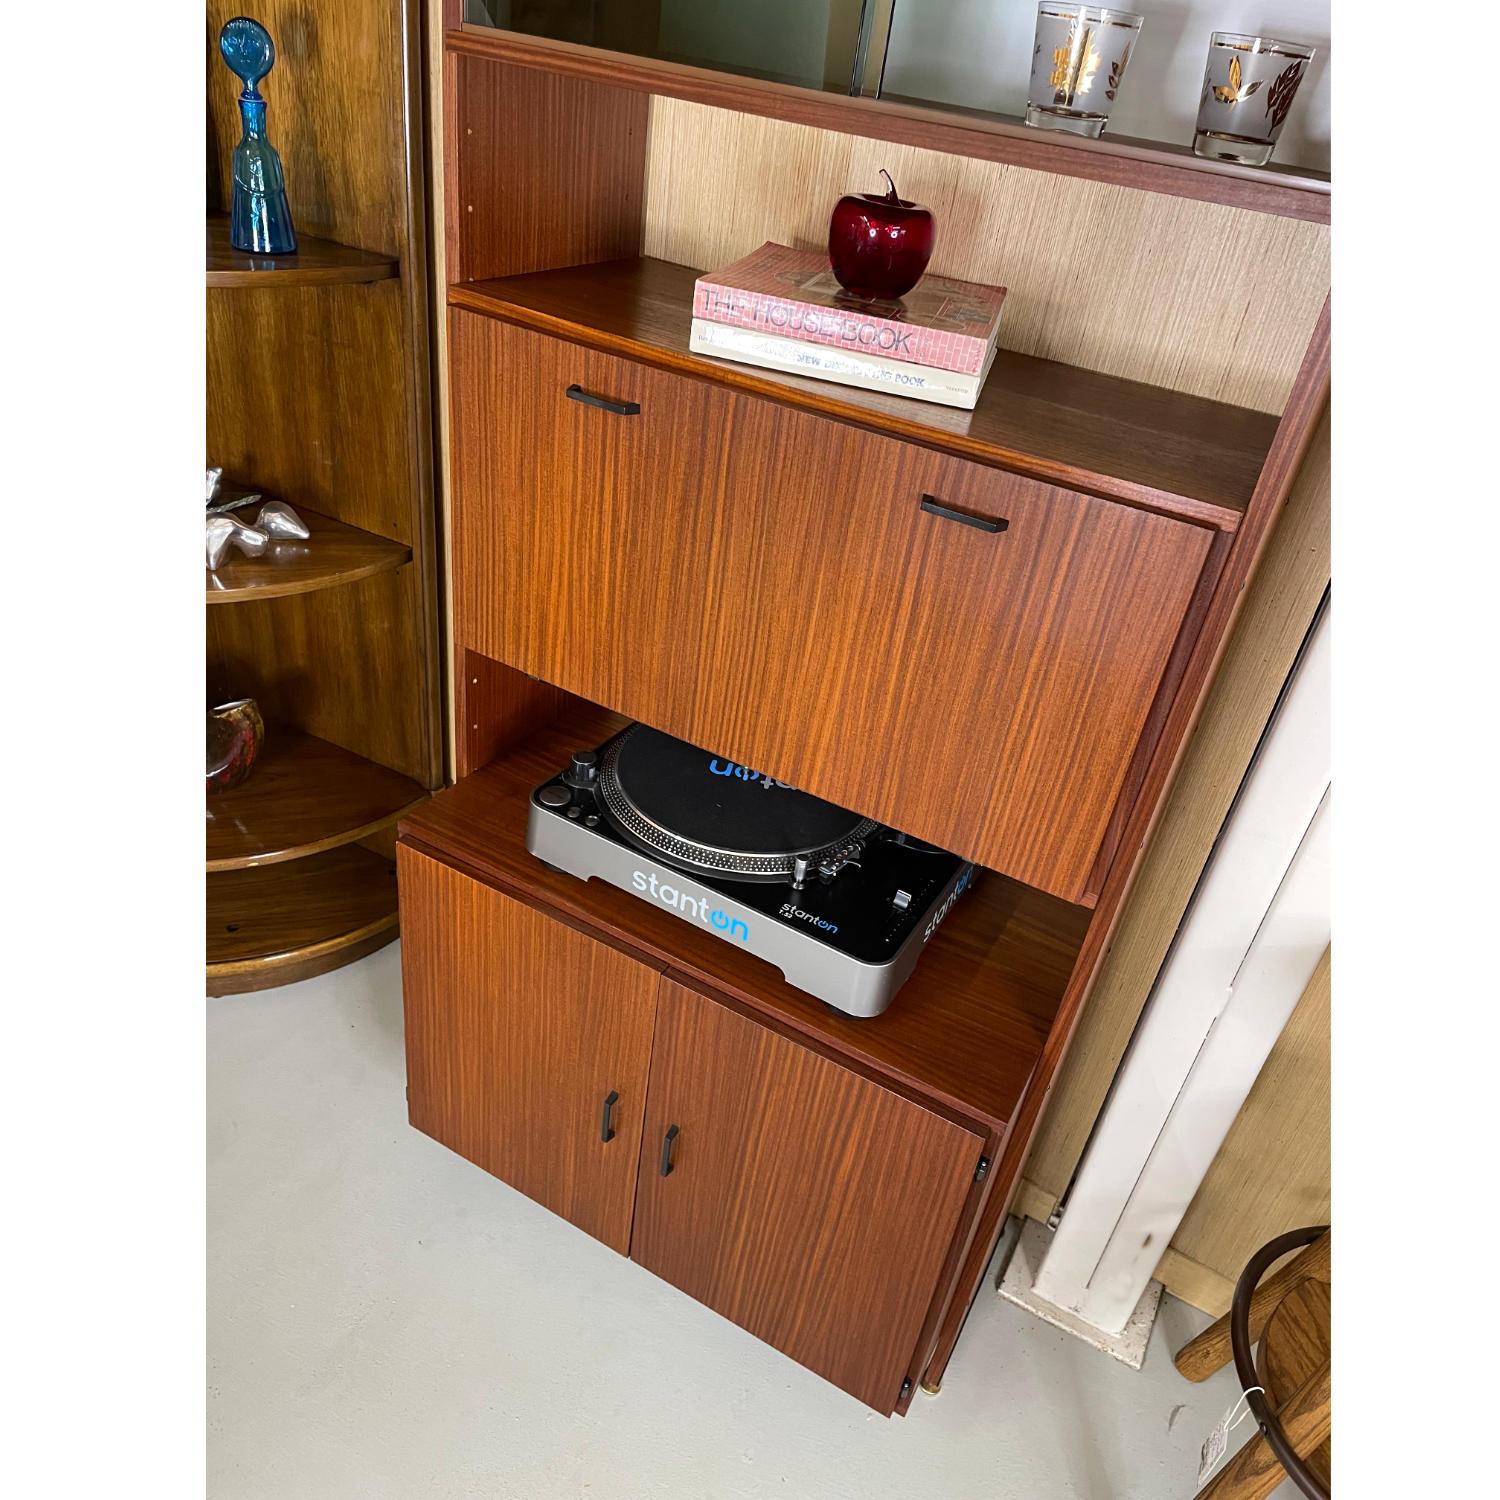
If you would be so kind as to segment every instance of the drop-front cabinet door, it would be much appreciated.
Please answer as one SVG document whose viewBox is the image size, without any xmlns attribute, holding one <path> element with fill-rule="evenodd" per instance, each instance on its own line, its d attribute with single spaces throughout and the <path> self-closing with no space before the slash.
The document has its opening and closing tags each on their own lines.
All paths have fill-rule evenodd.
<svg viewBox="0 0 1500 1500">
<path fill-rule="evenodd" d="M 454 563 L 457 639 L 482 654 L 1073 901 L 1082 899 L 1207 555 L 1211 533 L 1183 522 L 1046 484 L 465 312 L 451 318 L 455 431 Z"/>
<path fill-rule="evenodd" d="M 632 1259 L 885 1415 L 894 1409 L 980 1158 L 981 1138 L 679 983 L 661 980 L 651 1086 L 642 1146 Z"/>
<path fill-rule="evenodd" d="M 398 846 L 409 1114 L 411 1124 L 620 1252 L 628 1250 L 659 973 L 403 845 Z"/>
</svg>

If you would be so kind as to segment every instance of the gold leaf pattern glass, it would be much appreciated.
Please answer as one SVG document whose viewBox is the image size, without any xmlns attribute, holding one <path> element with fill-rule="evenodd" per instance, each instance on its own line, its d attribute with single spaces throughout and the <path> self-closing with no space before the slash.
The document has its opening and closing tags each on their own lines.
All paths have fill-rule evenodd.
<svg viewBox="0 0 1500 1500">
<path fill-rule="evenodd" d="M 1107 121 L 1144 19 L 1141 15 L 1118 9 L 1067 3 L 1063 0 L 1045 0 L 1039 5 L 1026 117 L 1027 125 L 1098 137 Z"/>
<path fill-rule="evenodd" d="M 1298 88 L 1316 51 L 1309 45 L 1235 33 L 1212 33 L 1195 131 L 1194 150 L 1198 156 L 1260 167 L 1269 162 Z"/>
</svg>

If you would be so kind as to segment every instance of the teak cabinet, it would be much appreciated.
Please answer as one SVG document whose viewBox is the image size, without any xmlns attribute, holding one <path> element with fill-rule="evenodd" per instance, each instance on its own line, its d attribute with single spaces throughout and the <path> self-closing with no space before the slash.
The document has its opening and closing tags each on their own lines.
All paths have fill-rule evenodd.
<svg viewBox="0 0 1500 1500">
<path fill-rule="evenodd" d="M 456 420 L 475 440 L 454 498 L 454 562 L 463 638 L 486 655 L 699 744 L 730 747 L 738 759 L 1067 899 L 1082 899 L 1211 542 L 1208 531 L 591 351 L 476 314 L 455 311 L 449 332 Z M 922 509 L 924 500 L 1004 527 L 988 530 Z"/>
<path fill-rule="evenodd" d="M 406 846 L 397 848 L 402 900 L 409 1113 L 413 1125 L 884 1413 L 897 1405 L 963 1209 L 980 1172 L 984 1138 L 747 1016 Z"/>
<path fill-rule="evenodd" d="M 884 1414 L 941 1383 L 1234 617 L 1327 400 L 1326 185 L 1201 161 L 1188 151 L 1075 138 L 883 100 L 852 99 L 472 25 L 444 0 L 442 110 L 454 785 L 401 819 L 399 852 L 411 1118 L 416 1125 Z M 635 719 L 969 857 L 981 867 L 886 1013 L 858 1021 L 789 986 L 773 966 L 629 892 L 547 868 L 524 843 L 530 791 Z M 941 207 L 935 272 L 1008 285 L 1001 351 L 972 412 L 697 356 L 688 348 L 695 276 L 772 240 L 818 244 L 833 199 L 894 161 L 904 188 Z"/>
</svg>

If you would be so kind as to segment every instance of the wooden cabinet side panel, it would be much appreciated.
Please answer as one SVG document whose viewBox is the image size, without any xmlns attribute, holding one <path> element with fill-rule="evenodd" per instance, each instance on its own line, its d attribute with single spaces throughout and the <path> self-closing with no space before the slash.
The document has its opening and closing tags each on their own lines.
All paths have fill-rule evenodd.
<svg viewBox="0 0 1500 1500">
<path fill-rule="evenodd" d="M 628 1253 L 656 997 L 657 972 L 403 845 L 398 847 L 409 1112 L 411 1124 L 620 1252 Z M 620 1094 L 612 1113 L 613 1141 L 602 1141 L 602 1103 L 611 1090 Z"/>
<path fill-rule="evenodd" d="M 973 1179 L 983 1139 L 672 980 L 662 979 L 631 1258 L 885 1415 L 894 1409 Z M 677 1125 L 671 1175 L 660 1175 L 662 1143 L 670 1126 Z"/>
<path fill-rule="evenodd" d="M 455 597 L 461 643 L 583 696 L 968 856 L 1069 901 L 1082 897 L 1210 545 L 1209 532 L 684 379 L 470 313 L 454 312 L 451 322 L 459 461 L 455 524 Z M 921 511 L 923 496 L 1009 525 L 996 535 Z M 641 411 L 619 416 L 565 398 L 571 384 Z"/>
</svg>

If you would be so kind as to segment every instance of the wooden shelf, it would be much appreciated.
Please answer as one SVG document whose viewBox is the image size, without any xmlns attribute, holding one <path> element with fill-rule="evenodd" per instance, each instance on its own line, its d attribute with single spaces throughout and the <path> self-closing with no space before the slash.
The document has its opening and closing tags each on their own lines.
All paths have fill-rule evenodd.
<svg viewBox="0 0 1500 1500">
<path fill-rule="evenodd" d="M 206 571 L 206 602 L 211 605 L 270 599 L 339 586 L 398 568 L 412 559 L 412 548 L 299 506 L 295 507 L 312 534 L 307 541 L 273 541 L 264 556 L 252 559 L 234 551 L 216 572 Z M 257 509 L 254 505 L 234 514 L 252 522 Z"/>
<path fill-rule="evenodd" d="M 1033 1072 L 1088 925 L 1089 912 L 989 872 L 956 906 L 887 1012 L 865 1021 L 844 1016 L 784 982 L 778 970 L 609 885 L 579 880 L 543 865 L 524 846 L 530 792 L 566 763 L 570 750 L 598 743 L 626 721 L 592 705 L 568 706 L 555 723 L 401 820 L 401 839 L 481 879 L 603 933 L 608 940 L 642 958 L 717 988 L 789 1026 L 940 1097 L 956 1109 L 998 1128 L 1009 1119 Z"/>
<path fill-rule="evenodd" d="M 695 355 L 688 350 L 695 269 L 645 257 L 450 286 L 449 305 L 496 316 L 555 335 L 1033 477 L 1226 531 L 1234 531 L 1250 499 L 1278 424 L 1272 415 L 1001 350 L 972 413 Z"/>
<path fill-rule="evenodd" d="M 857 97 L 470 24 L 446 31 L 447 52 L 599 82 L 614 88 L 641 91 L 836 132 L 1321 223 L 1330 222 L 1331 181 L 1325 173 L 1279 166 L 1257 168 L 1196 157 L 1189 146 L 1105 135 L 1096 140 L 1028 127 L 1015 117 L 907 99 Z"/>
<path fill-rule="evenodd" d="M 234 249 L 229 243 L 229 220 L 226 214 L 209 214 L 207 222 L 206 278 L 208 288 L 221 288 L 323 286 L 368 283 L 396 277 L 400 269 L 397 259 L 303 234 L 298 234 L 298 252 L 289 256 L 258 256 Z"/>
<path fill-rule="evenodd" d="M 345 847 L 289 864 L 229 871 L 208 877 L 206 937 L 208 994 L 219 995 L 257 990 L 298 980 L 341 966 L 393 939 L 397 929 L 397 889 L 393 863 L 385 857 L 359 847 Z"/>
<path fill-rule="evenodd" d="M 234 870 L 298 859 L 356 841 L 385 827 L 428 795 L 416 781 L 315 737 L 275 724 L 269 726 L 259 762 L 244 785 L 207 798 L 207 868 L 210 872 Z"/>
</svg>

